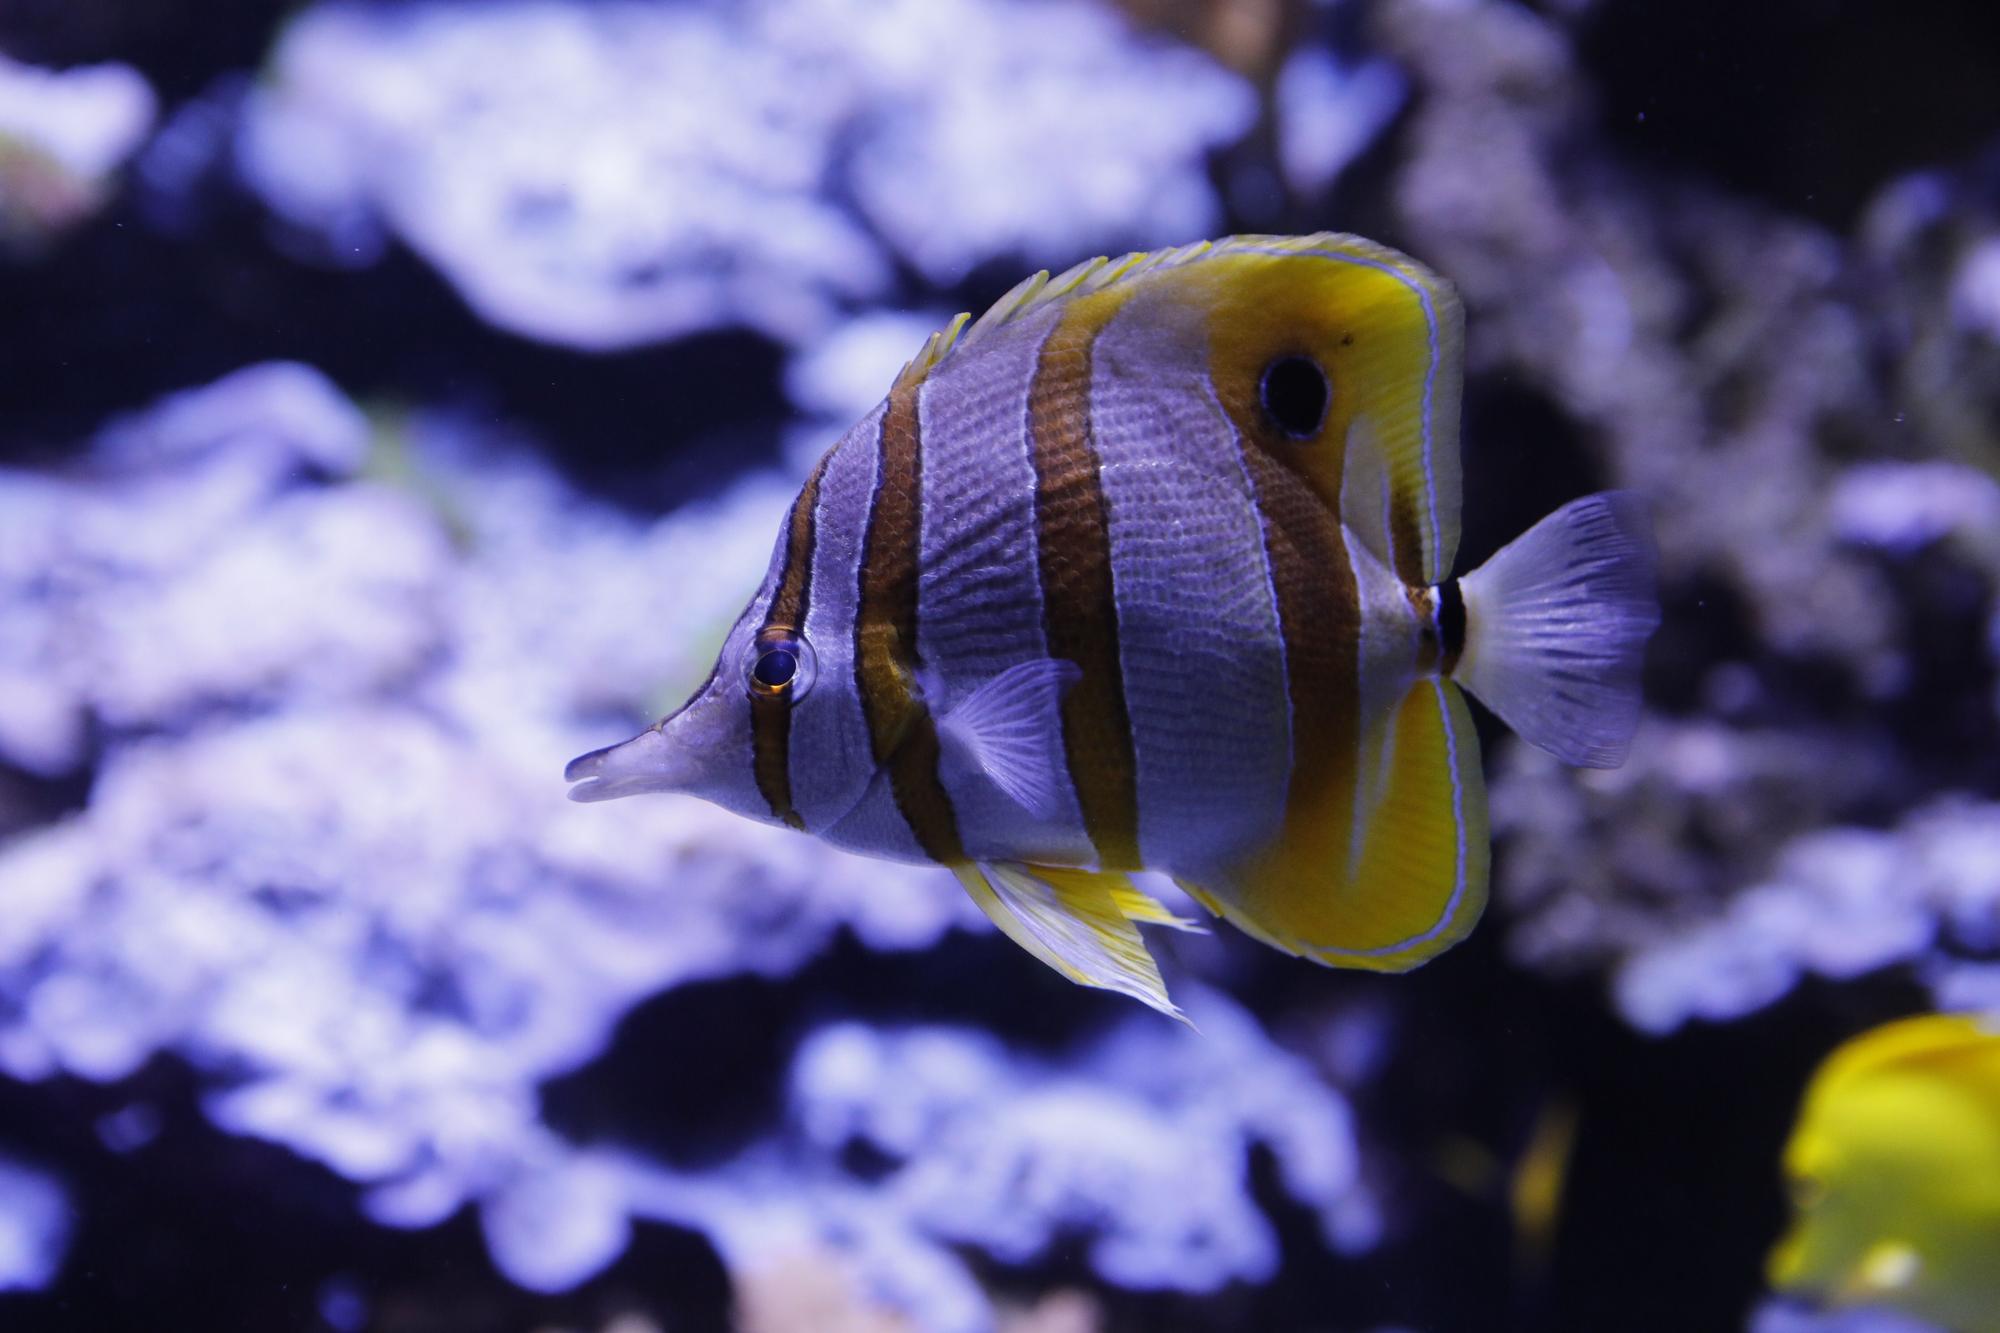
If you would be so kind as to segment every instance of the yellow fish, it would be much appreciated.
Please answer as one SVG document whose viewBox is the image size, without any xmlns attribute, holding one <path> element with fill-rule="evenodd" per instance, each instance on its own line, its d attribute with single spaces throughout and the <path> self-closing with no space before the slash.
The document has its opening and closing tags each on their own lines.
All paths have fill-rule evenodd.
<svg viewBox="0 0 2000 1333">
<path fill-rule="evenodd" d="M 1005 934 L 1066 976 L 1176 1013 L 1136 924 L 1186 925 L 1126 878 L 1141 868 L 1169 873 L 1204 907 L 1274 947 L 1330 965 L 1402 971 L 1438 954 L 1470 931 L 1486 901 L 1489 836 L 1477 738 L 1459 687 L 1467 686 L 1528 739 L 1571 763 L 1618 764 L 1637 724 L 1639 655 L 1657 620 L 1649 539 L 1639 503 L 1615 493 L 1574 501 L 1461 580 L 1449 577 L 1459 533 L 1462 311 L 1451 285 L 1401 254 L 1350 235 L 1243 236 L 1035 274 L 968 327 L 963 315 L 926 344 L 875 410 L 819 460 L 788 516 L 763 585 L 731 633 L 708 682 L 678 711 L 635 738 L 572 761 L 575 800 L 682 791 L 874 856 L 948 865 Z"/>
<path fill-rule="evenodd" d="M 1784 1167 L 1795 1202 L 1796 1220 L 1768 1258 L 1768 1277 L 1774 1289 L 1834 1306 L 1888 1306 L 1960 1333 L 2000 1333 L 2000 1038 L 1969 1016 L 1937 1014 L 1898 1021 L 1869 1031 L 1843 1044 L 1823 1063 L 1807 1090 L 1797 1124 L 1784 1153 Z"/>
</svg>

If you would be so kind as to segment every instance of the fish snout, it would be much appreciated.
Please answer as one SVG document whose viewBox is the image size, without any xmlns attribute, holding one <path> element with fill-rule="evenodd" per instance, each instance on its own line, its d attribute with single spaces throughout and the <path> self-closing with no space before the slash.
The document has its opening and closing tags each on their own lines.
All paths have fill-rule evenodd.
<svg viewBox="0 0 2000 1333">
<path fill-rule="evenodd" d="M 628 740 L 581 755 L 567 765 L 563 777 L 573 784 L 568 793 L 570 799 L 581 802 L 594 802 L 649 792 L 685 791 L 691 776 L 682 748 L 672 745 L 656 726 Z"/>
</svg>

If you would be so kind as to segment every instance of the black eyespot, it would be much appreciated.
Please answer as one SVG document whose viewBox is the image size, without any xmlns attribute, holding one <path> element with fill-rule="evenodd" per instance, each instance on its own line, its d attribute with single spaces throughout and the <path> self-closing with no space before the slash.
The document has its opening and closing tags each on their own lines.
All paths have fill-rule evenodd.
<svg viewBox="0 0 2000 1333">
<path fill-rule="evenodd" d="M 759 633 L 744 653 L 741 668 L 746 687 L 753 697 L 784 699 L 795 704 L 812 687 L 816 674 L 816 659 L 809 643 L 794 630 L 781 626 L 772 626 Z"/>
<path fill-rule="evenodd" d="M 758 658 L 753 669 L 753 680 L 759 685 L 772 690 L 781 689 L 792 681 L 797 671 L 797 657 L 792 653 L 780 647 L 764 651 Z"/>
<path fill-rule="evenodd" d="M 1294 439 L 1305 439 L 1317 435 L 1323 423 L 1331 395 L 1331 386 L 1323 369 L 1311 359 L 1301 356 L 1287 356 L 1275 360 L 1266 368 L 1259 385 L 1260 402 L 1265 412 L 1278 429 Z"/>
</svg>

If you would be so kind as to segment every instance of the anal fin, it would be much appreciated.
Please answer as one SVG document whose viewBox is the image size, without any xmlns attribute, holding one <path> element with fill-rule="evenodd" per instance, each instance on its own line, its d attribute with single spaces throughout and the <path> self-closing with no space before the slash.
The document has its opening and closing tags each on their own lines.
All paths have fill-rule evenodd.
<svg viewBox="0 0 2000 1333">
<path fill-rule="evenodd" d="M 1135 923 L 1163 925 L 1173 929 L 1194 933 L 1207 933 L 1198 922 L 1177 915 L 1147 893 L 1120 876 L 1109 876 L 1115 880 L 1125 880 L 1111 885 L 1110 890 L 1114 902 L 1125 916 Z"/>
<path fill-rule="evenodd" d="M 1139 936 L 1136 921 L 1189 925 L 1133 886 L 1123 874 L 1003 862 L 953 868 L 970 895 L 1001 931 L 1038 959 L 1079 984 L 1123 993 L 1185 1023 L 1186 1017 L 1170 1000 L 1156 962 Z"/>
<path fill-rule="evenodd" d="M 1337 826 L 1352 827 L 1350 837 L 1286 837 L 1233 867 L 1181 886 L 1203 905 L 1266 944 L 1331 965 L 1381 971 L 1405 971 L 1441 953 L 1469 933 L 1485 905 L 1489 854 L 1485 802 L 1476 733 L 1460 691 L 1449 681 L 1429 677 L 1415 682 L 1387 719 L 1370 729 L 1355 758 L 1354 781 L 1311 796 L 1312 806 L 1288 813 L 1287 825 L 1306 820 L 1315 832 Z"/>
</svg>

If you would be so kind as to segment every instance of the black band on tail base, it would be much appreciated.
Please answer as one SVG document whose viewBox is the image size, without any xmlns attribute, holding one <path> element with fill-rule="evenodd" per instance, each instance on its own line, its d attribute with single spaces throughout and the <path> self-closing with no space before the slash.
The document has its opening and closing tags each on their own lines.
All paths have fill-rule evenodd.
<svg viewBox="0 0 2000 1333">
<path fill-rule="evenodd" d="M 1458 580 L 1452 578 L 1437 587 L 1438 603 L 1437 619 L 1440 641 L 1440 674 L 1449 676 L 1456 666 L 1464 648 L 1466 631 L 1466 610 Z"/>
</svg>

